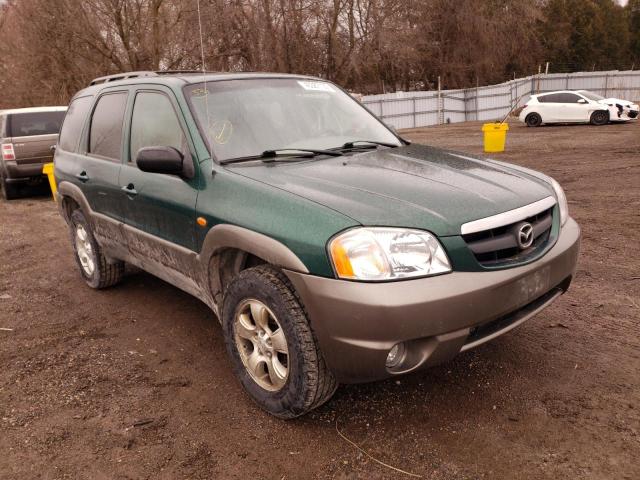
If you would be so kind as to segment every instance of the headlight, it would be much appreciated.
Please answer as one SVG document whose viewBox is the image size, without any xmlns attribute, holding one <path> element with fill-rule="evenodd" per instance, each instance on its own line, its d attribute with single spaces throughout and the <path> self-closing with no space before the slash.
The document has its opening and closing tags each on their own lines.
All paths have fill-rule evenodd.
<svg viewBox="0 0 640 480">
<path fill-rule="evenodd" d="M 555 180 L 553 178 L 549 177 L 552 186 L 554 190 L 559 207 L 560 215 L 560 219 L 561 225 L 564 225 L 568 218 L 569 217 L 568 204 L 566 196 L 562 188 L 559 183 Z"/>
<path fill-rule="evenodd" d="M 451 266 L 444 250 L 436 238 L 428 232 L 398 228 L 369 227 L 350 230 L 335 237 L 329 244 L 329 253 L 335 270 L 339 278 L 373 281 L 398 279 L 438 274 L 451 271 Z"/>
</svg>

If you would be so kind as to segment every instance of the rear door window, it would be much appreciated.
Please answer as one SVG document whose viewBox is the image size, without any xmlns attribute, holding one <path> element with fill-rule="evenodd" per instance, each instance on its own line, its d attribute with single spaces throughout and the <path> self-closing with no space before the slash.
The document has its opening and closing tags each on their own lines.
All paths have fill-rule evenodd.
<svg viewBox="0 0 640 480">
<path fill-rule="evenodd" d="M 59 146 L 62 150 L 69 151 L 76 151 L 81 133 L 92 102 L 92 97 L 87 96 L 73 100 L 69 107 L 60 132 Z"/>
<path fill-rule="evenodd" d="M 152 146 L 171 146 L 179 151 L 187 157 L 188 149 L 186 139 L 175 111 L 168 97 L 162 93 L 142 91 L 138 93 L 135 98 L 131 123 L 130 156 L 130 161 L 134 162 L 140 148 Z"/>
<path fill-rule="evenodd" d="M 116 92 L 102 95 L 98 100 L 92 116 L 89 135 L 89 153 L 112 160 L 121 160 L 122 144 L 123 123 L 127 99 L 127 92 Z"/>
<path fill-rule="evenodd" d="M 554 94 L 549 94 L 542 96 L 538 98 L 539 102 L 546 103 L 566 103 L 564 96 L 565 95 L 561 93 L 558 93 Z"/>
<path fill-rule="evenodd" d="M 51 112 L 40 112 L 18 113 L 8 115 L 8 132 L 10 137 L 19 137 L 41 135 L 58 134 L 65 115 L 65 111 L 53 111 Z"/>
</svg>

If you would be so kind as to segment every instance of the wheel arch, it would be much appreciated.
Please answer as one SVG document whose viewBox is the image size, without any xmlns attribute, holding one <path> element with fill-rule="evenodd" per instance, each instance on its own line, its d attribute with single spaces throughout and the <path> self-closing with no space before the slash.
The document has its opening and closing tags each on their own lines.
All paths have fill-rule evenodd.
<svg viewBox="0 0 640 480">
<path fill-rule="evenodd" d="M 216 304 L 221 305 L 221 301 L 224 290 L 229 281 L 242 270 L 261 264 L 268 264 L 285 269 L 305 273 L 309 273 L 308 269 L 295 253 L 282 243 L 266 235 L 238 226 L 227 224 L 221 224 L 213 227 L 207 234 L 200 255 L 202 264 L 206 269 L 207 282 L 209 290 Z"/>
<path fill-rule="evenodd" d="M 67 181 L 63 181 L 58 184 L 58 192 L 59 208 L 61 213 L 67 222 L 69 221 L 72 211 L 79 208 L 83 213 L 89 222 L 91 222 L 91 209 L 85 196 L 79 187 Z"/>
<path fill-rule="evenodd" d="M 611 117 L 611 113 L 610 109 L 606 108 L 597 108 L 593 110 L 592 110 L 590 114 L 590 118 L 593 114 L 595 114 L 600 112 L 606 114 L 609 118 Z"/>
</svg>

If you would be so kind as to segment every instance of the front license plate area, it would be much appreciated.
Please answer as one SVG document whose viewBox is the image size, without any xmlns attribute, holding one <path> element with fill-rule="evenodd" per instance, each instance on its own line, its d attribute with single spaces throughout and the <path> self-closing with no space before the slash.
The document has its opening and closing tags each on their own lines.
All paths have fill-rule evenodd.
<svg viewBox="0 0 640 480">
<path fill-rule="evenodd" d="M 550 286 L 550 266 L 546 266 L 532 273 L 517 280 L 513 293 L 513 306 L 518 307 L 526 304 L 541 296 L 549 290 Z"/>
</svg>

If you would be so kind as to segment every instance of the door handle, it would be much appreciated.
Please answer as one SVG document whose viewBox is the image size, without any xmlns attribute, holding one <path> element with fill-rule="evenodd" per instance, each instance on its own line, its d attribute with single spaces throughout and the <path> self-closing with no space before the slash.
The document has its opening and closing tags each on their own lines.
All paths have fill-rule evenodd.
<svg viewBox="0 0 640 480">
<path fill-rule="evenodd" d="M 87 182 L 89 179 L 88 175 L 87 175 L 86 171 L 82 171 L 82 172 L 76 175 L 76 178 L 82 182 Z"/>
<path fill-rule="evenodd" d="M 137 191 L 135 190 L 135 186 L 131 183 L 129 183 L 129 184 L 121 188 L 123 189 L 120 189 L 126 193 L 126 194 L 130 196 L 134 196 L 137 195 Z"/>
</svg>

